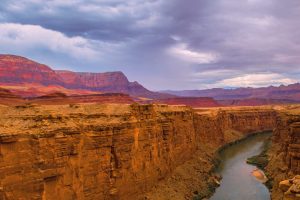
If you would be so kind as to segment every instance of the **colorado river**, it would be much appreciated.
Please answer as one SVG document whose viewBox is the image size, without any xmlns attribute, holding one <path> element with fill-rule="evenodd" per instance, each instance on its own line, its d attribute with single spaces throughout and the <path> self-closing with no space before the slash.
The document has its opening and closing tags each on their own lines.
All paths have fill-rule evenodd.
<svg viewBox="0 0 300 200">
<path fill-rule="evenodd" d="M 270 195 L 268 190 L 265 185 L 260 182 L 254 177 L 252 176 L 251 172 L 257 168 L 246 163 L 246 159 L 255 155 L 260 154 L 263 150 L 264 146 L 264 142 L 270 138 L 270 133 L 263 133 L 248 138 L 223 150 L 220 154 L 221 159 L 221 163 L 217 171 L 223 178 L 220 187 L 216 189 L 216 191 L 210 200 L 270 200 Z"/>
</svg>

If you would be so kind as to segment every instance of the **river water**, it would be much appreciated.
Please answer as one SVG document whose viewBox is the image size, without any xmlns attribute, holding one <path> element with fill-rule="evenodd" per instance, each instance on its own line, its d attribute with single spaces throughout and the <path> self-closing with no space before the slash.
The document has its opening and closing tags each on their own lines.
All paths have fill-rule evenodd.
<svg viewBox="0 0 300 200">
<path fill-rule="evenodd" d="M 222 175 L 223 179 L 221 180 L 221 184 L 214 194 L 209 200 L 270 200 L 270 195 L 268 190 L 265 185 L 258 181 L 251 173 L 256 167 L 246 163 L 246 159 L 255 155 L 260 154 L 263 150 L 266 140 L 270 139 L 270 133 L 265 133 L 252 136 L 245 140 L 231 146 L 222 151 L 220 155 L 222 160 L 217 172 Z"/>
</svg>

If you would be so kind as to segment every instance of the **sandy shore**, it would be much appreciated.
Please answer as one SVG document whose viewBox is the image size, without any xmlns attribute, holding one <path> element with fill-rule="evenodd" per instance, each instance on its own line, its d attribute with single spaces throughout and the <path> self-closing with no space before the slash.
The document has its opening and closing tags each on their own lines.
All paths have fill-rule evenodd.
<svg viewBox="0 0 300 200">
<path fill-rule="evenodd" d="M 258 180 L 264 183 L 268 180 L 264 173 L 264 172 L 259 169 L 254 169 L 256 170 L 253 170 L 251 174 Z"/>
</svg>

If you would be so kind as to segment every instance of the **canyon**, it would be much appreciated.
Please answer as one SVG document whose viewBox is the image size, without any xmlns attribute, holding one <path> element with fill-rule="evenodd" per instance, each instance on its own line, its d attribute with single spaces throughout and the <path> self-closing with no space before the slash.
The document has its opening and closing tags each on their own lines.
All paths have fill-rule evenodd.
<svg viewBox="0 0 300 200">
<path fill-rule="evenodd" d="M 147 105 L 141 105 L 135 104 L 88 104 L 44 105 L 26 104 L 22 106 L 0 106 L 1 117 L 0 122 L 1 131 L 0 136 L 0 198 L 7 200 L 22 199 L 145 199 L 189 199 L 195 196 L 208 197 L 216 183 L 216 177 L 213 172 L 215 164 L 215 154 L 218 148 L 254 132 L 272 129 L 275 125 L 277 114 L 272 107 L 246 108 L 199 109 L 195 110 L 185 106 Z"/>
</svg>

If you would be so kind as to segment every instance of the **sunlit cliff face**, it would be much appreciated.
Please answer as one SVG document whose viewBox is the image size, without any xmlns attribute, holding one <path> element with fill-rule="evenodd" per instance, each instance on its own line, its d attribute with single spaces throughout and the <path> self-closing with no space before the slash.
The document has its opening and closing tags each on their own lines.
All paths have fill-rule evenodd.
<svg viewBox="0 0 300 200">
<path fill-rule="evenodd" d="M 170 1 L 156 0 L 102 1 L 88 0 L 67 1 L 57 0 L 53 1 L 31 0 L 13 1 L 3 0 L 0 6 L 0 52 L 25 56 L 59 69 L 69 69 L 75 71 L 92 71 L 96 72 L 111 71 L 122 71 L 127 74 L 130 80 L 137 80 L 148 88 L 157 90 L 170 89 L 195 89 L 217 87 L 258 87 L 271 85 L 290 84 L 298 81 L 300 76 L 299 41 L 298 37 L 299 33 L 300 2 L 293 0 L 282 1 L 268 0 L 264 1 L 250 0 L 232 1 L 224 0 L 208 1 L 180 0 Z"/>
</svg>

